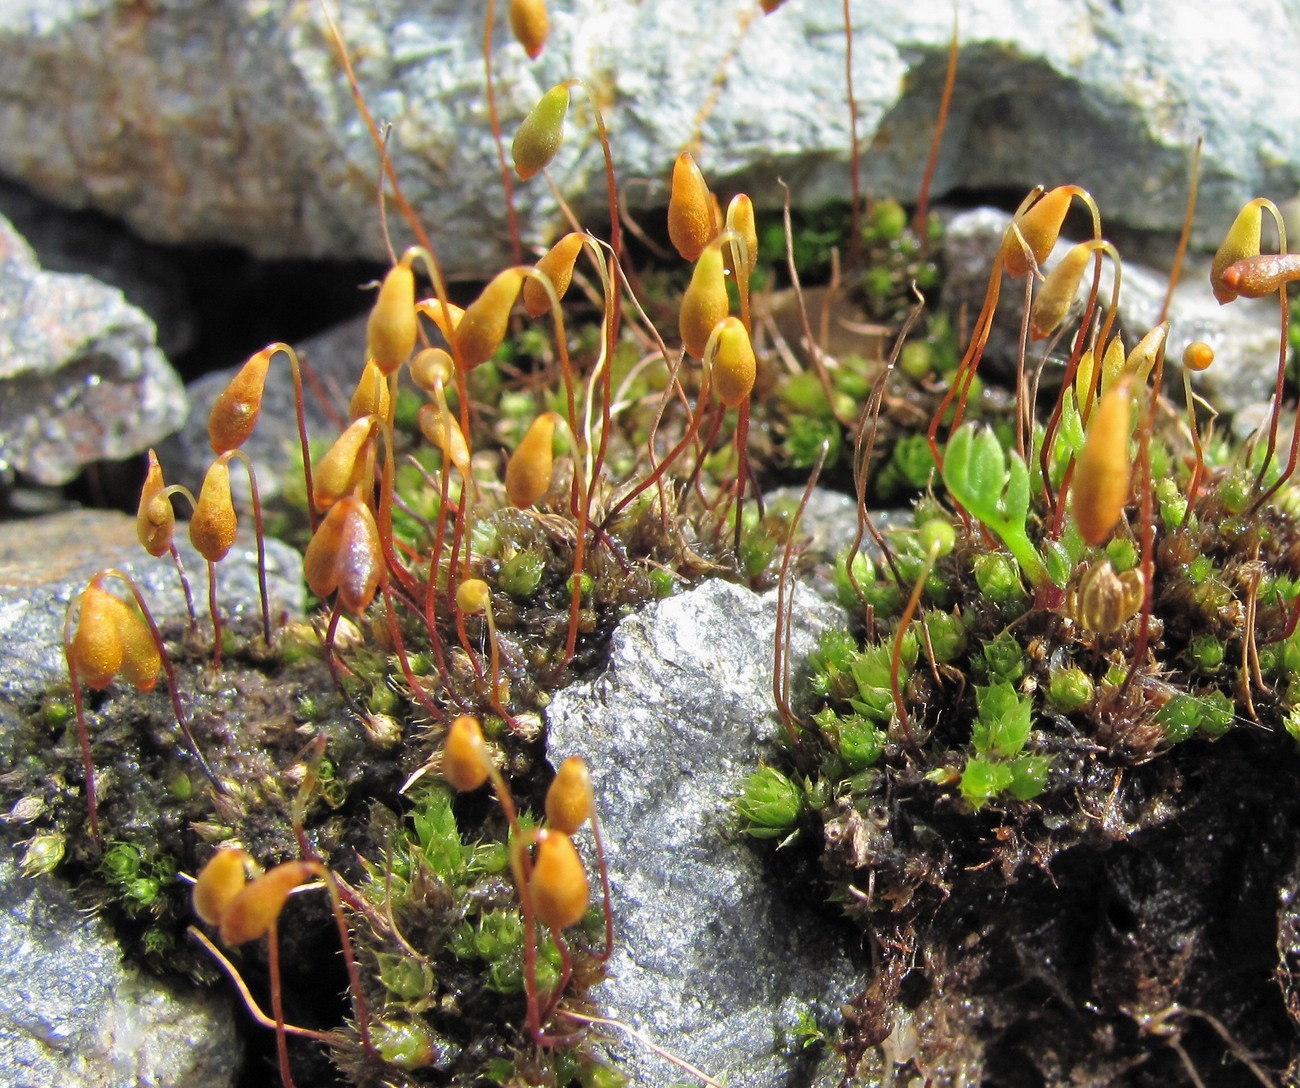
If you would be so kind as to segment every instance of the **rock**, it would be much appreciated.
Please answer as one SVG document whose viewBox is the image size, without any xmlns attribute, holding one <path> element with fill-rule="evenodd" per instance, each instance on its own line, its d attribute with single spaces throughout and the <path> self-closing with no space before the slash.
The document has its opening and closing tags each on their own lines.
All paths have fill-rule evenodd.
<svg viewBox="0 0 1300 1088">
<path fill-rule="evenodd" d="M 0 1016 L 9 1027 L 0 1036 L 0 1083 L 28 1087 L 56 1084 L 73 1088 L 181 1085 L 216 1088 L 234 1083 L 241 1058 L 229 1000 L 167 984 L 121 964 L 122 951 L 108 924 L 79 910 L 67 885 L 55 875 L 32 879 L 19 873 L 12 859 L 19 825 L 0 829 Z M 162 626 L 185 615 L 184 599 L 171 561 L 150 559 L 136 541 L 133 519 L 119 514 L 83 511 L 38 520 L 0 524 L 0 638 L 7 649 L 0 663 L 0 739 L 15 735 L 22 708 L 50 685 L 67 681 L 61 639 L 67 603 L 97 571 L 110 564 L 132 573 Z M 257 577 L 247 528 L 219 570 L 219 597 L 224 613 L 257 611 Z M 267 543 L 273 611 L 300 615 L 304 604 L 300 560 L 293 550 L 274 541 Z M 204 563 L 186 544 L 180 545 L 202 607 L 205 584 Z M 0 768 L 13 765 L 6 745 L 0 742 Z"/>
<path fill-rule="evenodd" d="M 1194 390 L 1214 404 L 1219 412 L 1231 415 L 1270 397 L 1275 388 L 1280 330 L 1276 301 L 1240 299 L 1220 307 L 1209 288 L 1209 260 L 1191 257 L 1186 263 L 1169 308 L 1170 329 L 1166 367 L 1175 387 L 1183 350 L 1191 340 L 1205 340 L 1216 350 L 1215 364 L 1192 378 Z M 972 322 L 983 301 L 992 264 L 1010 216 L 994 209 L 982 208 L 955 216 L 944 233 L 944 258 L 947 270 L 941 306 L 955 320 L 964 308 Z M 1128 350 L 1156 323 L 1167 291 L 1168 274 L 1125 258 L 1125 246 L 1118 246 L 1123 264 L 1118 328 Z M 982 366 L 1003 379 L 1013 377 L 1023 314 L 1023 280 L 1004 279 L 999 308 Z M 1113 271 L 1108 258 L 1103 265 L 1099 305 L 1109 304 Z M 1070 250 L 1075 240 L 1061 240 L 1046 263 L 1048 271 Z M 1042 343 L 1030 346 L 1027 361 L 1032 367 L 1042 355 Z M 1080 291 L 1080 308 L 1091 280 L 1088 272 Z M 1055 355 L 1064 359 L 1068 348 L 1058 345 Z"/>
<path fill-rule="evenodd" d="M 126 303 L 120 292 L 85 276 L 42 272 L 26 242 L 0 218 L 0 460 L 44 485 L 61 485 L 76 476 L 85 464 L 102 459 L 120 459 L 141 451 L 181 424 L 188 405 L 180 381 L 155 344 L 155 327 L 143 313 Z"/>
<path fill-rule="evenodd" d="M 382 256 L 375 201 L 377 155 L 349 95 L 316 6 L 251 3 L 120 5 L 107 0 L 31 4 L 11 0 L 0 6 L 0 49 L 9 61 L 0 75 L 0 172 L 70 205 L 100 207 L 154 239 L 227 241 L 266 255 Z M 1237 4 L 1228 23 L 1210 0 L 1137 5 L 974 0 L 961 6 L 957 90 L 935 179 L 935 196 L 963 189 L 1022 193 L 1038 182 L 1072 181 L 1091 189 L 1109 219 L 1174 234 L 1181 223 L 1190 147 L 1204 136 L 1198 245 L 1212 248 L 1239 206 L 1259 192 L 1287 199 L 1300 184 L 1300 76 L 1290 62 L 1298 31 L 1287 7 L 1260 0 Z M 493 57 L 501 121 L 507 140 L 546 87 L 573 76 L 589 81 L 605 114 L 620 182 L 647 177 L 658 187 L 638 198 L 664 204 L 663 184 L 678 150 L 697 141 L 705 174 L 724 189 L 745 188 L 761 205 L 779 206 L 781 177 L 804 206 L 850 194 L 843 30 L 839 5 L 791 2 L 764 18 L 752 6 L 683 1 L 573 0 L 552 6 L 550 42 L 535 64 L 499 25 Z M 391 150 L 407 196 L 433 230 L 435 245 L 448 270 L 479 272 L 506 257 L 504 202 L 483 89 L 480 7 L 400 0 L 381 7 L 338 5 L 340 24 L 373 114 L 394 125 Z M 954 17 L 948 7 L 894 1 L 871 6 L 854 27 L 853 70 L 865 190 L 911 200 L 918 190 L 939 99 Z M 581 194 L 579 213 L 598 224 L 605 208 L 602 155 L 579 92 L 553 174 L 565 194 Z M 545 184 L 517 186 L 521 221 L 529 239 L 549 234 L 560 221 Z"/>
<path fill-rule="evenodd" d="M 771 692 L 772 643 L 776 598 L 715 580 L 626 619 L 614 636 L 610 665 L 603 676 L 559 691 L 548 710 L 550 759 L 557 765 L 567 755 L 580 752 L 592 765 L 613 891 L 617 941 L 608 979 L 594 993 L 604 1011 L 646 1032 L 655 1042 L 736 1088 L 785 1085 L 796 1062 L 782 1052 L 779 1040 L 809 1003 L 823 1021 L 854 993 L 855 969 L 840 935 L 827 920 L 780 888 L 760 856 L 740 833 L 732 804 L 744 780 L 771 751 L 777 729 Z M 815 635 L 843 615 L 801 587 L 795 599 L 794 661 L 797 667 L 814 644 Z M 644 1049 L 618 1043 L 614 1053 L 638 1088 L 666 1088 L 683 1080 L 682 1073 Z"/>
<path fill-rule="evenodd" d="M 198 994 L 143 975 L 121 962 L 121 951 L 108 923 L 79 909 L 66 883 L 49 877 L 31 878 L 22 874 L 4 846 L 0 850 L 0 1012 L 7 1028 L 0 1036 L 0 1080 L 17 1088 L 57 1085 L 61 1088 L 134 1088 L 141 1085 L 185 1085 L 189 1088 L 224 1088 L 235 1083 L 241 1058 L 229 1001 L 215 994 Z"/>
</svg>

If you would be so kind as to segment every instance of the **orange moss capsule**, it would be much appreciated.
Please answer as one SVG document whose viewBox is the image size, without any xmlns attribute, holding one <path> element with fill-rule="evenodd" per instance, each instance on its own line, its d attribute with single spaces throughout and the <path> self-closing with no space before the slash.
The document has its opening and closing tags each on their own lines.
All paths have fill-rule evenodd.
<svg viewBox="0 0 1300 1088">
<path fill-rule="evenodd" d="M 549 33 L 549 20 L 545 0 L 510 0 L 508 16 L 513 35 L 524 48 L 530 59 L 535 59 L 541 54 Z"/>
<path fill-rule="evenodd" d="M 237 531 L 237 521 L 232 498 L 229 479 L 228 456 L 223 455 L 215 460 L 207 471 L 189 526 L 189 537 L 196 550 L 209 562 L 217 562 L 224 558 L 234 543 Z"/>
<path fill-rule="evenodd" d="M 215 926 L 220 925 L 221 920 L 230 904 L 248 884 L 248 867 L 251 861 L 249 855 L 241 849 L 231 848 L 221 848 L 215 853 L 199 872 L 192 890 L 192 902 L 195 912 L 204 923 Z"/>
<path fill-rule="evenodd" d="M 387 572 L 377 526 L 369 507 L 354 493 L 341 499 L 331 507 L 310 541 L 304 556 L 304 576 L 313 593 L 324 600 L 337 590 L 340 606 L 354 614 L 359 614 L 369 606 L 377 590 L 386 580 Z"/>
<path fill-rule="evenodd" d="M 1190 371 L 1199 372 L 1206 370 L 1214 362 L 1214 351 L 1210 345 L 1202 341 L 1193 341 L 1188 344 L 1183 353 L 1183 367 Z"/>
<path fill-rule="evenodd" d="M 70 655 L 82 682 L 93 690 L 102 690 L 112 683 L 122 666 L 125 650 L 120 630 L 120 612 L 125 606 L 121 600 L 93 581 L 82 594 L 77 626 L 71 644 Z"/>
<path fill-rule="evenodd" d="M 1067 185 L 1057 187 L 1047 192 L 1022 215 L 1015 225 L 1033 255 L 1034 262 L 1040 267 L 1049 255 L 1059 236 L 1064 219 L 1076 190 L 1074 186 Z M 1023 247 L 1012 229 L 1008 228 L 1002 243 L 1003 267 L 1013 279 L 1025 275 L 1031 267 Z"/>
<path fill-rule="evenodd" d="M 465 312 L 461 307 L 449 302 L 445 304 L 436 298 L 421 300 L 416 306 L 416 310 L 429 318 L 440 331 L 450 345 L 456 329 Z"/>
<path fill-rule="evenodd" d="M 729 312 L 729 301 L 726 289 L 724 265 L 720 247 L 712 243 L 701 255 L 695 266 L 691 280 L 684 294 L 679 314 L 679 329 L 683 345 L 687 353 L 699 359 L 703 359 L 709 339 L 715 327 L 727 317 Z"/>
<path fill-rule="evenodd" d="M 715 344 L 712 372 L 713 387 L 721 403 L 729 407 L 736 407 L 748 399 L 753 388 L 756 375 L 756 359 L 748 333 L 740 320 L 732 315 L 722 321 L 719 327 Z"/>
<path fill-rule="evenodd" d="M 467 715 L 460 715 L 451 724 L 444 745 L 442 757 L 442 775 L 458 792 L 468 792 L 478 789 L 488 780 L 491 765 L 478 719 Z"/>
<path fill-rule="evenodd" d="M 417 421 L 421 431 L 430 444 L 441 451 L 444 457 L 464 476 L 469 477 L 470 467 L 468 446 L 458 422 L 444 405 L 436 403 L 422 405 L 417 415 Z"/>
<path fill-rule="evenodd" d="M 362 417 L 353 421 L 343 432 L 318 463 L 313 473 L 313 500 L 318 510 L 326 511 L 344 495 L 352 492 L 374 473 L 368 454 L 374 449 L 372 440 L 377 424 L 374 417 Z"/>
<path fill-rule="evenodd" d="M 677 158 L 673 168 L 667 217 L 669 239 L 682 257 L 688 261 L 696 261 L 715 234 L 714 200 L 702 173 L 689 151 L 682 151 Z"/>
<path fill-rule="evenodd" d="M 222 913 L 219 932 L 222 943 L 231 948 L 256 939 L 267 933 L 278 918 L 290 893 L 315 872 L 315 864 L 304 861 L 289 861 L 276 866 L 249 883 L 231 899 Z"/>
<path fill-rule="evenodd" d="M 569 105 L 569 90 L 566 84 L 559 84 L 547 91 L 520 125 L 512 144 L 512 155 L 516 171 L 522 180 L 529 179 L 548 165 L 558 150 L 563 134 L 563 125 Z"/>
<path fill-rule="evenodd" d="M 530 889 L 537 918 L 546 926 L 556 929 L 564 929 L 578 922 L 586 912 L 589 899 L 589 887 L 584 867 L 569 836 L 560 831 L 542 830 L 537 833 L 537 852 L 534 860 Z"/>
<path fill-rule="evenodd" d="M 1286 254 L 1265 254 L 1241 259 L 1232 263 L 1223 270 L 1219 282 L 1225 291 L 1230 291 L 1234 297 L 1259 298 L 1276 293 L 1287 284 L 1300 279 L 1300 254 L 1290 253 Z"/>
<path fill-rule="evenodd" d="M 387 378 L 372 359 L 368 359 L 350 401 L 349 410 L 349 418 L 354 420 L 367 416 L 374 416 L 380 419 L 386 419 L 389 411 L 389 384 Z"/>
<path fill-rule="evenodd" d="M 118 615 L 119 631 L 123 648 L 122 675 L 127 682 L 139 692 L 149 692 L 156 686 L 162 665 L 160 650 L 151 629 L 134 605 L 126 602 L 121 602 L 121 609 Z"/>
<path fill-rule="evenodd" d="M 538 416 L 531 425 L 517 448 L 507 461 L 505 477 L 506 493 L 512 505 L 522 508 L 532 506 L 542 498 L 549 489 L 553 472 L 553 446 L 555 427 L 561 418 L 555 412 L 546 412 Z"/>
<path fill-rule="evenodd" d="M 1029 321 L 1031 337 L 1036 340 L 1045 338 L 1055 331 L 1065 319 L 1073 303 L 1086 267 L 1102 243 L 1091 241 L 1075 245 L 1047 275 L 1032 304 Z"/>
<path fill-rule="evenodd" d="M 1090 545 L 1100 545 L 1107 539 L 1121 517 L 1128 497 L 1131 467 L 1128 451 L 1130 424 L 1130 379 L 1126 376 L 1103 394 L 1089 422 L 1083 449 L 1078 458 L 1071 495 L 1071 509 L 1081 537 Z"/>
<path fill-rule="evenodd" d="M 571 231 L 558 240 L 536 264 L 535 269 L 548 277 L 557 297 L 563 299 L 571 283 L 575 264 L 584 243 L 584 235 Z M 551 309 L 551 299 L 543 284 L 534 277 L 530 276 L 523 282 L 522 297 L 525 309 L 530 316 L 536 319 Z"/>
<path fill-rule="evenodd" d="M 211 447 L 215 453 L 220 454 L 241 447 L 251 434 L 260 414 L 263 392 L 270 361 L 275 349 L 268 347 L 252 355 L 242 366 L 215 401 L 209 415 L 208 429 Z"/>
<path fill-rule="evenodd" d="M 523 267 L 515 266 L 498 273 L 486 286 L 476 300 L 466 309 L 455 330 L 455 339 L 460 351 L 460 359 L 466 369 L 471 370 L 490 359 L 500 346 L 506 335 L 510 313 L 528 270 Z"/>
<path fill-rule="evenodd" d="M 165 484 L 160 464 L 154 449 L 149 449 L 146 479 L 142 487 L 137 511 L 136 524 L 137 537 L 142 547 L 152 556 L 160 557 L 168 553 L 172 545 L 175 529 L 175 514 L 169 498 L 164 494 Z"/>
<path fill-rule="evenodd" d="M 1256 198 L 1245 205 L 1236 216 L 1211 264 L 1210 281 L 1215 298 L 1222 305 L 1234 300 L 1238 294 L 1223 278 L 1225 271 L 1236 262 L 1260 255 L 1262 227 L 1262 214 L 1264 206 L 1272 207 L 1271 203 L 1262 198 Z"/>
<path fill-rule="evenodd" d="M 553 829 L 572 835 L 583 825 L 590 815 L 593 803 L 590 772 L 586 763 L 580 756 L 570 756 L 563 761 L 547 792 L 545 800 L 545 810 L 548 823 Z"/>
<path fill-rule="evenodd" d="M 391 375 L 404 364 L 414 349 L 418 333 L 418 325 L 415 308 L 415 275 L 406 257 L 392 267 L 385 276 L 367 322 L 367 350 L 370 358 L 384 375 Z"/>
</svg>

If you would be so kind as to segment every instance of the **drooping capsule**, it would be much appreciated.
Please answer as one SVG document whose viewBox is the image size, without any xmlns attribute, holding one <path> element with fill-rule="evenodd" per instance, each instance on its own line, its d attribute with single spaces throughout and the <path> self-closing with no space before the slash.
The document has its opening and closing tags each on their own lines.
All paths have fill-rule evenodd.
<svg viewBox="0 0 1300 1088">
<path fill-rule="evenodd" d="M 561 418 L 555 412 L 544 412 L 536 418 L 507 462 L 505 477 L 506 494 L 512 505 L 523 508 L 532 506 L 542 498 L 550 488 L 553 471 L 553 447 L 555 428 Z"/>
<path fill-rule="evenodd" d="M 233 545 L 237 532 L 237 520 L 230 488 L 228 455 L 222 455 L 216 459 L 208 469 L 189 524 L 189 537 L 196 550 L 211 563 L 222 560 Z"/>
<path fill-rule="evenodd" d="M 545 93 L 520 125 L 512 144 L 512 155 L 516 171 L 522 180 L 527 180 L 546 167 L 557 152 L 563 136 L 563 125 L 569 105 L 569 90 L 566 84 L 558 84 Z"/>
<path fill-rule="evenodd" d="M 459 792 L 470 792 L 479 788 L 488 780 L 491 766 L 479 721 L 468 715 L 461 715 L 452 721 L 445 741 L 442 756 L 442 775 Z"/>
<path fill-rule="evenodd" d="M 1259 255 L 1261 250 L 1262 214 L 1264 206 L 1272 204 L 1262 198 L 1257 198 L 1244 205 L 1231 225 L 1212 262 L 1210 274 L 1210 283 L 1216 299 L 1222 306 L 1238 296 L 1229 284 L 1223 283 L 1223 275 L 1227 268 L 1239 261 Z"/>
<path fill-rule="evenodd" d="M 549 34 L 549 20 L 545 0 L 510 0 L 508 16 L 513 35 L 531 59 L 536 59 L 541 53 Z"/>
<path fill-rule="evenodd" d="M 149 449 L 146 478 L 141 490 L 136 519 L 137 538 L 147 553 L 155 557 L 160 557 L 168 553 L 172 545 L 175 529 L 175 514 L 170 501 L 165 492 L 166 487 L 159 461 L 154 450 Z"/>
<path fill-rule="evenodd" d="M 316 865 L 306 861 L 288 861 L 276 866 L 250 882 L 232 898 L 223 911 L 219 927 L 221 942 L 229 947 L 235 947 L 265 935 L 278 918 L 291 892 L 316 872 Z"/>
<path fill-rule="evenodd" d="M 490 359 L 504 341 L 511 311 L 528 271 L 525 267 L 515 266 L 498 273 L 484 288 L 480 295 L 465 311 L 455 329 L 454 337 L 460 353 L 460 362 L 470 371 Z"/>
<path fill-rule="evenodd" d="M 251 434 L 259 418 L 265 382 L 274 347 L 268 347 L 252 355 L 242 366 L 215 401 L 209 415 L 208 428 L 211 447 L 215 453 L 221 454 L 241 447 Z"/>
<path fill-rule="evenodd" d="M 729 302 L 726 289 L 724 265 L 720 247 L 714 243 L 707 247 L 696 263 L 691 280 L 684 294 L 679 312 L 679 329 L 683 345 L 687 353 L 698 359 L 703 359 L 710 336 L 716 326 L 729 315 Z"/>
<path fill-rule="evenodd" d="M 366 610 L 378 589 L 386 580 L 387 571 L 377 526 L 369 508 L 356 494 L 343 497 L 331 507 L 310 541 L 304 556 L 304 576 L 313 593 L 324 600 L 337 590 L 339 603 L 348 613 L 359 614 Z"/>
<path fill-rule="evenodd" d="M 712 384 L 720 402 L 729 407 L 736 407 L 748 399 L 752 391 L 756 376 L 756 359 L 750 338 L 742 322 L 734 316 L 729 316 L 722 321 L 717 333 L 712 364 Z"/>
<path fill-rule="evenodd" d="M 713 199 L 703 175 L 689 151 L 682 151 L 675 161 L 672 174 L 667 219 L 669 239 L 683 259 L 695 262 L 716 233 Z"/>
<path fill-rule="evenodd" d="M 1121 517 L 1128 497 L 1131 467 L 1128 451 L 1130 424 L 1130 379 L 1126 376 L 1103 394 L 1089 422 L 1083 448 L 1077 462 L 1071 494 L 1071 510 L 1081 537 L 1090 545 L 1099 545 L 1107 539 Z"/>
<path fill-rule="evenodd" d="M 549 279 L 557 299 L 563 299 L 571 283 L 575 264 L 584 243 L 584 235 L 577 232 L 570 232 L 557 241 L 537 263 L 535 269 Z M 548 312 L 551 307 L 551 297 L 543 284 L 534 276 L 530 276 L 523 282 L 522 297 L 526 312 L 534 319 Z"/>
<path fill-rule="evenodd" d="M 546 926 L 556 929 L 564 929 L 578 922 L 586 912 L 590 893 L 585 869 L 569 836 L 560 831 L 542 830 L 537 833 L 537 850 L 533 865 L 530 889 L 537 918 Z"/>
<path fill-rule="evenodd" d="M 1014 225 L 1032 253 L 1035 264 L 1040 267 L 1045 262 L 1058 238 L 1076 188 L 1070 185 L 1063 185 L 1048 191 L 1024 213 Z M 1016 278 L 1025 275 L 1031 267 L 1022 245 L 1012 229 L 1008 228 L 1002 244 L 1003 267 L 1009 276 Z"/>
<path fill-rule="evenodd" d="M 219 925 L 229 905 L 248 883 L 248 866 L 251 860 L 246 852 L 240 849 L 226 847 L 216 851 L 198 874 L 192 890 L 192 902 L 195 912 L 204 923 L 215 926 Z"/>
<path fill-rule="evenodd" d="M 567 758 L 562 762 L 546 794 L 545 809 L 548 825 L 571 836 L 589 819 L 593 803 L 590 771 L 584 759 L 575 755 Z"/>
</svg>

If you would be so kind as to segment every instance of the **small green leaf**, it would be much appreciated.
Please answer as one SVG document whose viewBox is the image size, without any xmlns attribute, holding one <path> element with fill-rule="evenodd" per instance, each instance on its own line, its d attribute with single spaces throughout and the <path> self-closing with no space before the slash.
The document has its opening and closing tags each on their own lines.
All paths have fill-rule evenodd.
<svg viewBox="0 0 1300 1088">
<path fill-rule="evenodd" d="M 977 811 L 986 802 L 1011 785 L 1013 773 L 1008 764 L 976 758 L 968 760 L 960 782 L 960 788 L 963 798 Z"/>
</svg>

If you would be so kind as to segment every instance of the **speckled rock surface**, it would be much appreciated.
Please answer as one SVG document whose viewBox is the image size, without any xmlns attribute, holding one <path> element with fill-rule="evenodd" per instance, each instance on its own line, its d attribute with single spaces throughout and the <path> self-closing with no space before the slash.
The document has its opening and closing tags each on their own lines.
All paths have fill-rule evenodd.
<svg viewBox="0 0 1300 1088">
<path fill-rule="evenodd" d="M 155 326 L 141 311 L 126 303 L 120 292 L 85 276 L 42 272 L 26 242 L 4 220 L 0 223 L 0 467 L 17 469 L 41 484 L 56 485 L 72 479 L 87 462 L 124 457 L 143 450 L 183 422 L 187 401 L 179 379 L 155 344 Z"/>
<path fill-rule="evenodd" d="M 742 587 L 715 580 L 626 619 L 614 636 L 610 665 L 602 677 L 558 692 L 548 711 L 550 756 L 554 764 L 570 754 L 583 754 L 593 769 L 613 890 L 618 940 L 608 980 L 595 991 L 604 1009 L 734 1088 L 776 1088 L 806 1065 L 782 1046 L 800 1010 L 811 1007 L 829 1020 L 852 993 L 857 970 L 847 950 L 845 935 L 810 908 L 781 893 L 761 857 L 740 833 L 732 802 L 745 778 L 771 749 L 778 725 L 771 695 L 772 645 L 777 595 L 759 596 Z M 614 1052 L 637 1088 L 667 1088 L 683 1081 L 682 1073 L 647 1050 L 619 1042 Z M 842 614 L 803 588 L 795 599 L 794 660 L 803 661 L 820 631 Z"/>
<path fill-rule="evenodd" d="M 376 154 L 351 101 L 315 4 L 233 0 L 122 5 L 109 0 L 5 0 L 0 12 L 0 171 L 67 204 L 102 208 L 154 239 L 228 241 L 268 255 L 381 255 L 375 206 Z M 1235 5 L 1230 20 L 1213 0 L 1145 0 L 1130 4 L 964 0 L 959 11 L 960 58 L 954 106 L 935 182 L 936 194 L 971 188 L 1022 193 L 1037 182 L 1073 181 L 1092 189 L 1107 216 L 1172 234 L 1181 219 L 1188 153 L 1198 134 L 1205 138 L 1198 240 L 1211 244 L 1243 202 L 1261 192 L 1285 200 L 1300 187 L 1300 76 L 1291 60 L 1300 44 L 1300 16 L 1293 6 L 1253 0 Z M 794 0 L 763 18 L 752 1 L 555 0 L 550 41 L 535 64 L 509 36 L 501 3 L 494 59 L 502 124 L 509 136 L 545 88 L 573 76 L 589 81 L 605 114 L 621 181 L 642 177 L 661 187 L 636 198 L 663 202 L 661 185 L 677 152 L 700 135 L 700 162 L 713 182 L 774 205 L 780 176 L 807 206 L 850 193 L 841 4 Z M 505 256 L 503 197 L 483 93 L 481 8 L 448 1 L 386 0 L 366 5 L 335 5 L 364 91 L 376 118 L 393 123 L 392 151 L 407 194 L 432 228 L 440 257 L 453 270 L 483 270 L 485 241 Z M 853 68 L 866 187 L 879 195 L 915 196 L 926 156 L 954 20 L 951 5 L 854 3 Z M 603 158 L 579 104 L 553 174 L 595 224 L 603 208 Z M 528 236 L 544 234 L 559 222 L 544 184 L 520 186 L 519 204 Z"/>
</svg>

